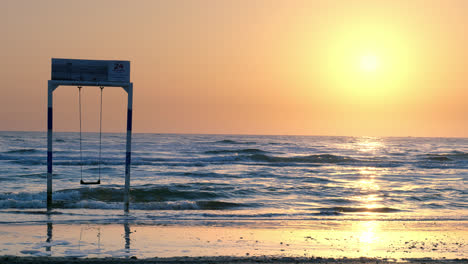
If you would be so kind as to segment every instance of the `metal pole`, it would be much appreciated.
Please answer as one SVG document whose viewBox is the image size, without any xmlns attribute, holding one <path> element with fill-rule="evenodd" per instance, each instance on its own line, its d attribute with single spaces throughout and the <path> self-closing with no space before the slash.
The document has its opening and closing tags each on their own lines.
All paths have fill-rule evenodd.
<svg viewBox="0 0 468 264">
<path fill-rule="evenodd" d="M 128 100 L 127 123 L 127 128 L 126 151 L 125 174 L 125 179 L 124 202 L 124 211 L 127 212 L 129 211 L 129 206 L 130 184 L 130 174 L 131 152 L 131 147 L 132 125 L 132 115 L 133 93 L 133 84 L 131 83 L 127 86 Z"/>
<path fill-rule="evenodd" d="M 52 207 L 52 159 L 53 161 L 52 152 L 52 146 L 53 124 L 53 91 L 57 87 L 49 82 L 48 85 L 48 107 L 47 136 L 48 140 L 47 145 L 47 212 L 51 211 Z"/>
</svg>

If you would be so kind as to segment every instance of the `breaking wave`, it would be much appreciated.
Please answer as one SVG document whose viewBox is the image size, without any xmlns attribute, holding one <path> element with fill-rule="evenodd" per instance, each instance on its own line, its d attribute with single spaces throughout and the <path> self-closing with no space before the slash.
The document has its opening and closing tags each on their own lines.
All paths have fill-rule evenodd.
<svg viewBox="0 0 468 264">
<path fill-rule="evenodd" d="M 131 208 L 145 210 L 220 210 L 255 206 L 252 204 L 244 204 L 231 202 L 227 202 L 216 199 L 223 196 L 207 191 L 194 191 L 172 190 L 166 187 L 145 187 L 131 190 L 130 198 L 131 202 Z M 103 188 L 84 188 L 64 190 L 53 192 L 54 208 L 71 209 L 81 208 L 98 209 L 122 209 L 124 192 L 122 188 Z M 6 193 L 0 194 L 0 208 L 3 209 L 19 208 L 24 209 L 37 209 L 46 207 L 46 192 L 38 193 Z"/>
</svg>

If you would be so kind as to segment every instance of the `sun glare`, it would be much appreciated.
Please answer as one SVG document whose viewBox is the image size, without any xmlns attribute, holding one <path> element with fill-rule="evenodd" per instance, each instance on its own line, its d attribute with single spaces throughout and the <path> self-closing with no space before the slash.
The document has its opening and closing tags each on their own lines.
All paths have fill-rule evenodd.
<svg viewBox="0 0 468 264">
<path fill-rule="evenodd" d="M 362 70 L 366 72 L 375 72 L 379 67 L 380 61 L 378 57 L 374 54 L 367 54 L 360 57 L 359 65 L 361 69 Z"/>
<path fill-rule="evenodd" d="M 340 26 L 332 30 L 333 34 L 327 35 L 326 44 L 322 57 L 317 60 L 324 61 L 320 71 L 324 85 L 329 88 L 327 94 L 344 104 L 358 104 L 363 107 L 376 107 L 389 100 L 401 100 L 408 95 L 404 89 L 408 87 L 412 72 L 417 69 L 415 62 L 419 61 L 413 52 L 413 43 L 403 30 L 392 25 L 375 23 L 371 25 L 364 26 L 360 24 Z M 311 58 L 312 61 L 318 58 Z"/>
</svg>

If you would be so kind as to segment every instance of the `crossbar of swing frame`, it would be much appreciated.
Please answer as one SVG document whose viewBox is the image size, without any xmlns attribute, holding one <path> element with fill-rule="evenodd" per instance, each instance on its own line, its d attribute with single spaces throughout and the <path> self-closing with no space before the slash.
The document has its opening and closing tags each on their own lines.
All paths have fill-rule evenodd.
<svg viewBox="0 0 468 264">
<path fill-rule="evenodd" d="M 52 164 L 53 160 L 53 148 L 52 144 L 53 128 L 53 91 L 60 86 L 78 86 L 119 87 L 123 88 L 127 93 L 128 97 L 127 114 L 127 127 L 126 150 L 125 173 L 124 202 L 124 211 L 129 212 L 130 177 L 131 149 L 132 121 L 133 97 L 133 83 L 109 82 L 70 81 L 66 81 L 48 80 L 48 109 L 47 134 L 48 142 L 47 146 L 48 150 L 47 155 L 47 212 L 52 211 L 52 178 L 53 168 Z"/>
</svg>

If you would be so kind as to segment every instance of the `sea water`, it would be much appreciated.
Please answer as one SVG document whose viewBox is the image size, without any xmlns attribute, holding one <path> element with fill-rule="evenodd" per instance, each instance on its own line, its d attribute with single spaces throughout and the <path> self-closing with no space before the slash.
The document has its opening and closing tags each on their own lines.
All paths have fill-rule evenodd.
<svg viewBox="0 0 468 264">
<path fill-rule="evenodd" d="M 468 192 L 465 184 L 468 177 L 468 138 L 425 138 L 294 136 L 201 135 L 157 134 L 134 134 L 132 144 L 130 214 L 123 214 L 123 192 L 125 169 L 125 134 L 107 133 L 102 135 L 102 152 L 99 160 L 99 133 L 83 133 L 81 154 L 78 133 L 53 133 L 53 218 L 46 214 L 47 138 L 45 132 L 0 132 L 0 224 L 63 224 L 90 223 L 109 224 L 122 223 L 158 225 L 163 224 L 200 225 L 242 225 L 267 223 L 274 226 L 299 225 L 312 221 L 438 221 L 468 221 Z M 80 180 L 93 181 L 101 178 L 101 185 L 80 185 Z"/>
</svg>

